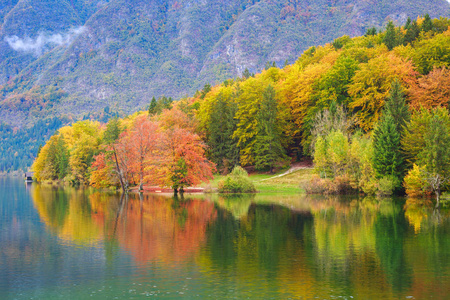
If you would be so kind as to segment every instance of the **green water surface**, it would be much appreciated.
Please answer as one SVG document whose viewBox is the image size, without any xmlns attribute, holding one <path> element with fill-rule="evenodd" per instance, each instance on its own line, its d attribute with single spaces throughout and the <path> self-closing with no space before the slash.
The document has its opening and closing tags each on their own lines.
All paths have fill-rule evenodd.
<svg viewBox="0 0 450 300">
<path fill-rule="evenodd" d="M 28 186 L 20 179 L 0 178 L 0 299 L 139 299 L 143 298 L 264 299 L 450 299 L 450 211 L 445 208 L 434 210 L 431 201 L 419 200 L 363 198 L 313 197 L 298 195 L 261 194 L 239 197 L 223 197 L 216 195 L 197 195 L 174 198 L 169 195 L 130 195 L 124 198 L 117 194 L 85 189 L 47 187 L 34 184 Z"/>
</svg>

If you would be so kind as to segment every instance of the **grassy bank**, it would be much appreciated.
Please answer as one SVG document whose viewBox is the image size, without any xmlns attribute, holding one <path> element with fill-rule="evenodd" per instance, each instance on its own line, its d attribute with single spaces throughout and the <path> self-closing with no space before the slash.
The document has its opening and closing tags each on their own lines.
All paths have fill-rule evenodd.
<svg viewBox="0 0 450 300">
<path fill-rule="evenodd" d="M 300 188 L 300 183 L 304 181 L 309 179 L 313 173 L 313 168 L 308 168 L 306 169 L 300 169 L 288 174 L 284 175 L 283 176 L 284 172 L 273 174 L 251 174 L 250 178 L 256 186 L 258 192 L 265 193 L 276 193 L 291 194 L 304 193 L 304 190 Z M 216 175 L 212 181 L 211 180 L 209 184 L 205 184 L 202 186 L 208 189 L 216 190 L 218 186 L 218 182 L 226 176 L 220 175 Z"/>
</svg>

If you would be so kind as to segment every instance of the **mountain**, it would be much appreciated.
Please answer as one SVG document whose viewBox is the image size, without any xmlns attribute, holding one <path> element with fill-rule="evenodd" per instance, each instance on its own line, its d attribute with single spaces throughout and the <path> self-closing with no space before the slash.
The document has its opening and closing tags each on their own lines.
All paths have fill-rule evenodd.
<svg viewBox="0 0 450 300">
<path fill-rule="evenodd" d="M 112 116 L 125 115 L 146 107 L 152 97 L 168 96 L 176 99 L 191 95 L 208 84 L 214 85 L 232 77 L 241 77 L 245 69 L 258 74 L 270 61 L 280 67 L 287 63 L 293 63 L 306 48 L 331 42 L 342 35 L 359 36 L 372 27 L 382 30 L 390 19 L 398 25 L 404 24 L 409 15 L 412 19 L 428 13 L 433 17 L 450 17 L 450 3 L 445 0 L 314 0 L 151 0 L 2 0 L 0 4 L 0 151 L 4 153 L 0 158 L 0 171 L 22 168 L 29 165 L 36 154 L 39 146 L 61 126 L 83 118 L 106 120 Z"/>
<path fill-rule="evenodd" d="M 0 19 L 2 23 L 0 31 L 0 117 L 3 123 L 21 127 L 31 126 L 37 120 L 50 116 L 70 114 L 76 117 L 108 107 L 124 113 L 129 113 L 148 104 L 151 97 L 164 95 L 179 98 L 193 93 L 208 83 L 214 84 L 231 77 L 241 76 L 246 67 L 252 73 L 262 70 L 267 61 L 274 61 L 279 67 L 286 61 L 292 63 L 308 47 L 325 43 L 345 34 L 352 36 L 361 35 L 371 26 L 382 28 L 389 19 L 401 25 L 408 16 L 415 17 L 429 12 L 432 17 L 450 16 L 450 3 L 444 0 L 389 0 L 282 0 L 251 1 L 247 0 L 177 0 L 158 0 L 154 1 L 132 0 L 97 1 L 93 0 L 7 0 L 0 3 Z"/>
</svg>

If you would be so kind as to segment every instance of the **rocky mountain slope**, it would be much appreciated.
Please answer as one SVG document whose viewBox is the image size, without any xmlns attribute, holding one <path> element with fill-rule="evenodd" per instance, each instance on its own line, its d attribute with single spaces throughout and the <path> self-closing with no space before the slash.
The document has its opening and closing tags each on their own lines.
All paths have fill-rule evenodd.
<svg viewBox="0 0 450 300">
<path fill-rule="evenodd" d="M 361 35 L 371 26 L 382 28 L 389 19 L 399 24 L 404 23 L 406 18 L 428 13 L 433 17 L 450 16 L 450 3 L 445 0 L 264 0 L 144 0 L 5 0 L 0 5 L 0 123 L 21 127 L 28 126 L 43 118 L 67 114 L 79 117 L 91 111 L 100 111 L 107 107 L 127 114 L 147 105 L 152 97 L 165 95 L 177 98 L 192 94 L 208 83 L 214 84 L 231 77 L 240 76 L 246 68 L 252 72 L 259 72 L 269 60 L 280 66 L 286 61 L 292 63 L 307 47 L 327 43 L 344 34 L 352 36 Z"/>
</svg>

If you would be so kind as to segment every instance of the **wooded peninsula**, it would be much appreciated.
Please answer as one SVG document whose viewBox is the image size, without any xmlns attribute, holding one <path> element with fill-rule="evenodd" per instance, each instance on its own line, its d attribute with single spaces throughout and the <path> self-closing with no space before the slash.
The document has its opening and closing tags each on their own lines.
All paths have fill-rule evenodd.
<svg viewBox="0 0 450 300">
<path fill-rule="evenodd" d="M 397 28 L 391 21 L 383 32 L 377 32 L 376 28 L 369 29 L 364 36 L 352 38 L 344 36 L 325 46 L 311 47 L 293 64 L 278 68 L 270 62 L 260 74 L 244 73 L 242 78 L 229 79 L 216 86 L 207 85 L 193 96 L 176 101 L 165 97 L 151 100 L 148 111 L 141 111 L 122 119 L 113 118 L 105 124 L 90 120 L 80 121 L 60 129 L 40 150 L 32 168 L 38 181 L 62 181 L 73 184 L 88 184 L 98 188 L 120 186 L 125 192 L 133 185 L 142 189 L 144 185 L 170 187 L 177 191 L 212 179 L 215 173 L 227 174 L 237 166 L 254 166 L 256 170 L 273 172 L 305 157 L 312 157 L 316 172 L 303 186 L 306 192 L 331 194 L 358 193 L 385 195 L 406 193 L 411 196 L 435 195 L 438 203 L 441 193 L 447 190 L 450 176 L 450 120 L 449 110 L 450 92 L 450 20 L 444 18 L 432 20 L 426 15 Z M 229 178 L 222 183 L 222 191 L 252 191 L 251 187 L 244 188 Z M 245 171 L 237 169 L 230 174 L 245 178 Z"/>
</svg>

